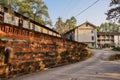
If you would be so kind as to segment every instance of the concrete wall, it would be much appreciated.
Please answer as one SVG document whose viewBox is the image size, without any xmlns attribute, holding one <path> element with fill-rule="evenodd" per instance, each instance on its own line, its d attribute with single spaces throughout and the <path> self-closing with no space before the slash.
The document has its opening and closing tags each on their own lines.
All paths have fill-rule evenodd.
<svg viewBox="0 0 120 80">
<path fill-rule="evenodd" d="M 60 37 L 62 36 L 58 33 L 50 29 L 45 27 L 46 26 L 42 26 L 38 23 L 35 23 L 30 20 L 28 19 L 30 18 L 26 18 L 23 16 L 14 12 L 15 11 L 11 12 L 13 13 L 9 12 L 9 9 L 8 12 L 4 12 L 4 9 L 3 11 L 0 5 L 0 12 L 1 10 L 4 14 L 4 21 L 2 22 L 9 24 L 14 25 L 18 27 L 23 27 L 24 28 L 33 30 L 34 29 L 36 31 L 44 33 L 51 35 L 59 37 Z M 19 26 L 18 23 L 19 25 L 19 19 L 22 19 L 23 21 L 23 26 Z M 50 34 L 49 33 L 49 31 L 51 31 Z M 53 34 L 51 34 L 52 31 Z M 17 15 L 17 16 L 16 17 L 16 15 Z"/>
<path fill-rule="evenodd" d="M 85 24 L 84 24 L 79 27 L 75 29 L 75 41 L 86 43 L 88 44 L 92 47 L 96 47 L 97 39 L 97 32 L 95 28 L 90 25 L 85 26 L 87 25 Z M 92 38 L 93 36 L 93 40 Z M 92 45 L 93 46 L 91 46 L 91 45 Z"/>
<path fill-rule="evenodd" d="M 114 35 L 114 43 L 117 48 L 119 46 L 120 48 L 120 35 Z"/>
</svg>

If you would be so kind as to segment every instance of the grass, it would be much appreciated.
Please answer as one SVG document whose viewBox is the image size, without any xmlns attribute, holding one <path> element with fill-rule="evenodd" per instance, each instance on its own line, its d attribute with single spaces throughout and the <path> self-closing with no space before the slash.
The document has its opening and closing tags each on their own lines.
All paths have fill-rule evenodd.
<svg viewBox="0 0 120 80">
<path fill-rule="evenodd" d="M 99 48 L 89 47 L 89 49 L 94 49 L 101 50 L 103 48 Z"/>
<path fill-rule="evenodd" d="M 120 47 L 115 47 L 111 50 L 116 51 L 120 51 Z"/>
</svg>

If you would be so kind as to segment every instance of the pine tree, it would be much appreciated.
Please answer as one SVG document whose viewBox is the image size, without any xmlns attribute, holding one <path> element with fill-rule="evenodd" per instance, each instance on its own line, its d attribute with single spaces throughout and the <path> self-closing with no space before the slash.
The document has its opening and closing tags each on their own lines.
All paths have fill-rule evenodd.
<svg viewBox="0 0 120 80">
<path fill-rule="evenodd" d="M 44 25 L 50 25 L 51 26 L 52 25 L 52 21 L 51 21 L 48 13 L 48 9 L 45 3 L 41 0 L 0 0 L 0 4 L 3 6 L 5 6 L 9 8 L 11 8 L 20 13 L 21 14 L 22 14 L 27 17 L 29 17 L 29 18 L 34 20 Z"/>
<path fill-rule="evenodd" d="M 107 20 L 113 20 L 119 23 L 120 23 L 120 0 L 111 0 L 110 7 L 113 7 L 109 10 L 108 11 L 107 13 L 106 13 L 108 17 L 107 16 Z"/>
</svg>

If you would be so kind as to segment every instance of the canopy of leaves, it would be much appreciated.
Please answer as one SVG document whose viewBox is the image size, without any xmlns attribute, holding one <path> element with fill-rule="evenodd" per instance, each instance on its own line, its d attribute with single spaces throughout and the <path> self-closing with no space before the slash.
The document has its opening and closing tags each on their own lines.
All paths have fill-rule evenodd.
<svg viewBox="0 0 120 80">
<path fill-rule="evenodd" d="M 102 23 L 100 26 L 98 31 L 101 32 L 120 32 L 120 30 L 119 25 L 116 24 L 112 22 L 108 22 L 110 23 Z"/>
<path fill-rule="evenodd" d="M 69 27 L 69 30 L 73 29 L 74 27 L 75 29 L 76 23 L 77 21 L 75 17 L 71 17 L 70 19 L 67 19 L 65 24 Z"/>
<path fill-rule="evenodd" d="M 55 25 L 55 30 L 61 34 L 63 34 L 65 29 L 63 28 L 65 28 L 65 24 L 60 17 L 59 19 L 58 17 L 58 20 Z"/>
<path fill-rule="evenodd" d="M 6 6 L 13 9 L 18 12 L 22 14 L 27 17 L 29 17 L 29 18 L 34 20 L 44 25 L 50 25 L 51 27 L 52 23 L 49 16 L 48 11 L 48 9 L 45 3 L 41 0 L 0 0 L 0 4 L 4 6 Z"/>
<path fill-rule="evenodd" d="M 55 25 L 55 30 L 62 34 L 63 34 L 68 31 L 76 27 L 76 22 L 77 22 L 76 18 L 72 16 L 69 20 L 68 18 L 64 23 L 61 18 L 58 18 L 58 20 Z"/>
<path fill-rule="evenodd" d="M 108 11 L 107 13 L 106 13 L 108 17 L 107 16 L 107 20 L 113 20 L 118 22 L 119 24 L 120 22 L 120 0 L 111 0 L 110 7 L 113 7 L 109 10 Z"/>
</svg>

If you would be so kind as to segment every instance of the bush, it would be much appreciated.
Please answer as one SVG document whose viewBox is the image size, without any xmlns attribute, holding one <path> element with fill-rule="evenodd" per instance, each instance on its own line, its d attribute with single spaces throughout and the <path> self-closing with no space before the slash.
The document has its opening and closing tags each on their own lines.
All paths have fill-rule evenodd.
<svg viewBox="0 0 120 80">
<path fill-rule="evenodd" d="M 109 60 L 120 60 L 120 54 L 114 54 L 116 55 L 111 55 L 109 58 Z"/>
<path fill-rule="evenodd" d="M 116 51 L 120 51 L 120 47 L 115 47 L 111 50 Z"/>
</svg>

